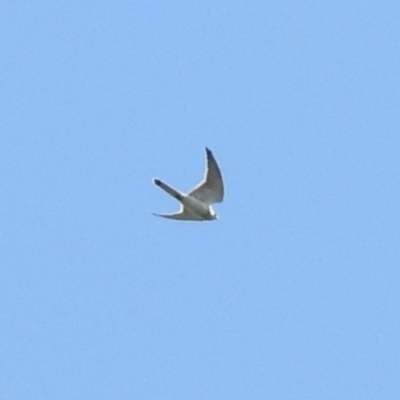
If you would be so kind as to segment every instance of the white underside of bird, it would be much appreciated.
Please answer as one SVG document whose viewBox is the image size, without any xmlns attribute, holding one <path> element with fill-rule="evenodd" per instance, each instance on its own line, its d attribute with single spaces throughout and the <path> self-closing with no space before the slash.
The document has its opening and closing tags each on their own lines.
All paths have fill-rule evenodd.
<svg viewBox="0 0 400 400">
<path fill-rule="evenodd" d="M 204 180 L 187 194 L 178 191 L 159 179 L 154 179 L 154 183 L 181 203 L 181 208 L 177 213 L 171 214 L 154 214 L 154 215 L 170 219 L 192 221 L 205 221 L 219 219 L 212 206 L 213 203 L 222 202 L 224 195 L 224 190 L 222 178 L 218 165 L 211 151 L 206 147 L 207 162 L 205 176 Z"/>
</svg>

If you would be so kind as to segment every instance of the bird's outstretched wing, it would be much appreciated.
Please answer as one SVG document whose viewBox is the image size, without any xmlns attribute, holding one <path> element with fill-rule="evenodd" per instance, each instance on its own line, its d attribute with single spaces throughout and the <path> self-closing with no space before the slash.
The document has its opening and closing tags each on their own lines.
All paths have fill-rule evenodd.
<svg viewBox="0 0 400 400">
<path fill-rule="evenodd" d="M 209 205 L 218 202 L 222 202 L 224 195 L 224 189 L 222 177 L 220 170 L 216 161 L 211 151 L 206 147 L 207 162 L 206 166 L 206 170 L 204 180 L 187 194 Z"/>
<path fill-rule="evenodd" d="M 187 210 L 183 207 L 182 207 L 180 211 L 174 214 L 159 214 L 153 213 L 153 215 L 165 218 L 177 220 L 185 220 L 200 221 L 204 220 L 204 219 L 197 215 Z"/>
</svg>

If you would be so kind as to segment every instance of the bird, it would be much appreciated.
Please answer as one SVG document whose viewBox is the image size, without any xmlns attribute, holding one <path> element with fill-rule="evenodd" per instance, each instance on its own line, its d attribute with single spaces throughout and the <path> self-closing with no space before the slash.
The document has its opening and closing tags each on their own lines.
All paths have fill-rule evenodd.
<svg viewBox="0 0 400 400">
<path fill-rule="evenodd" d="M 159 214 L 153 213 L 153 215 L 174 220 L 187 221 L 210 221 L 218 219 L 218 215 L 212 207 L 212 204 L 222 202 L 224 197 L 224 187 L 221 172 L 211 150 L 206 147 L 206 167 L 204 179 L 190 191 L 186 194 L 174 188 L 157 178 L 153 179 L 153 183 L 162 189 L 181 203 L 181 207 L 179 211 L 173 214 Z"/>
</svg>

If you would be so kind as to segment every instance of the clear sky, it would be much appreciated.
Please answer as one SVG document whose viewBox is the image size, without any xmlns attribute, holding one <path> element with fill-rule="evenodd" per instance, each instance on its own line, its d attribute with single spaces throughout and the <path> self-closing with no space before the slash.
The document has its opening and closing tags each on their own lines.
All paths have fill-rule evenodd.
<svg viewBox="0 0 400 400">
<path fill-rule="evenodd" d="M 4 400 L 129 399 L 162 400 L 290 400 L 398 400 L 400 394 L 400 1 L 113 1 L 32 1 L 2 0 L 0 7 L 1 64 L 0 69 L 0 398 Z M 152 212 L 165 213 L 177 211 L 178 203 L 151 183 L 155 176 L 186 192 L 203 177 L 206 145 L 216 154 L 225 182 L 226 200 L 215 207 L 221 219 L 212 222 L 184 223 L 153 217 Z"/>
</svg>

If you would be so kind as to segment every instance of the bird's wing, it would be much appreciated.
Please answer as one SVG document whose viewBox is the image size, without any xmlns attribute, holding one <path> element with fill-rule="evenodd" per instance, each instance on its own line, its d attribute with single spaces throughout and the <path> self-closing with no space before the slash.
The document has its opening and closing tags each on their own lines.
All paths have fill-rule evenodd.
<svg viewBox="0 0 400 400">
<path fill-rule="evenodd" d="M 183 197 L 181 193 L 164 182 L 159 179 L 155 178 L 153 181 L 155 185 L 159 186 L 161 188 L 173 197 L 177 199 L 178 201 L 182 201 L 182 197 Z"/>
<path fill-rule="evenodd" d="M 204 219 L 197 215 L 182 207 L 178 213 L 172 214 L 164 215 L 166 214 L 158 214 L 154 213 L 153 215 L 165 218 L 177 220 L 186 220 L 199 221 L 203 221 Z"/>
<path fill-rule="evenodd" d="M 209 205 L 218 202 L 222 202 L 224 195 L 224 190 L 222 176 L 220 170 L 216 161 L 211 151 L 206 147 L 207 162 L 205 175 L 204 180 L 188 193 L 188 195 L 194 197 L 199 200 Z"/>
</svg>

